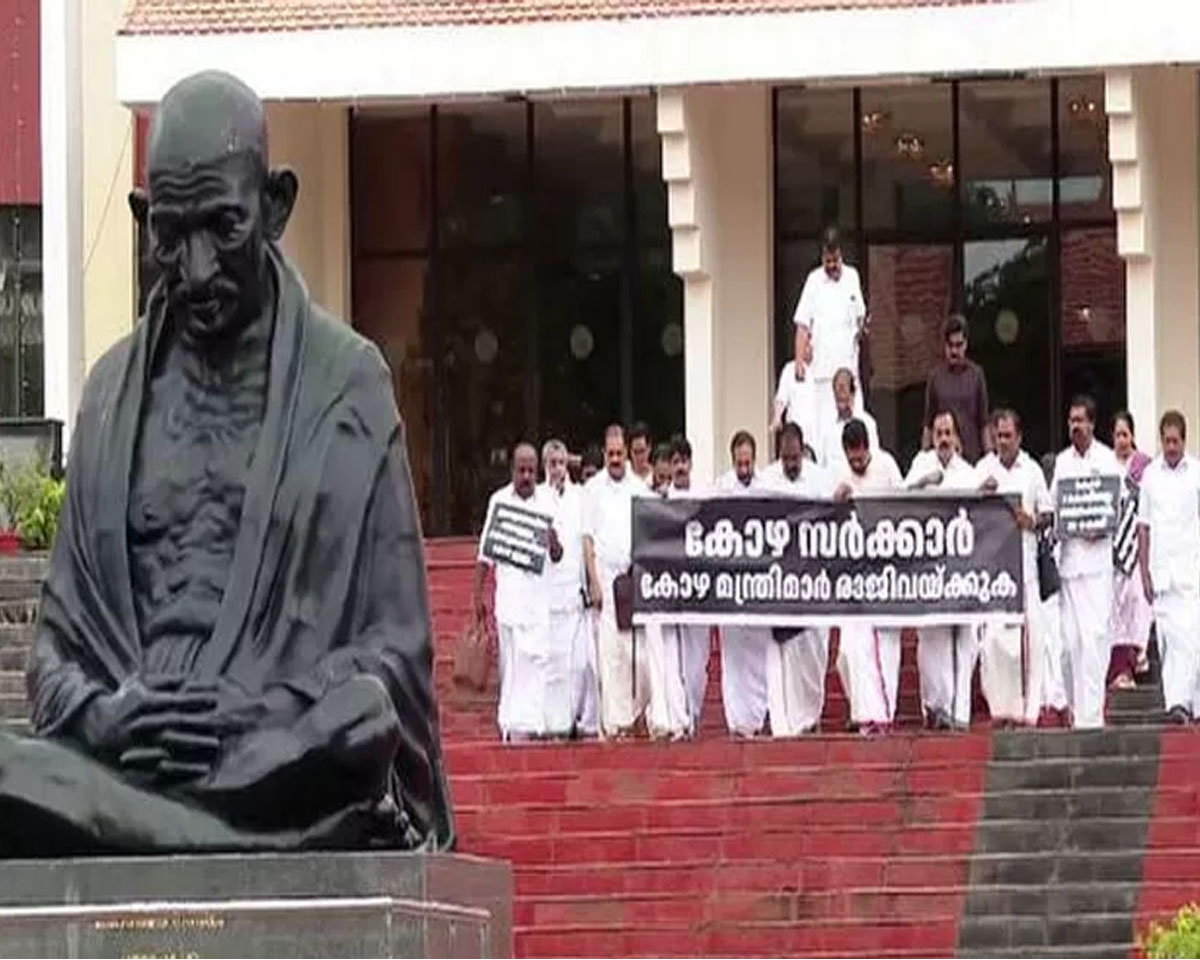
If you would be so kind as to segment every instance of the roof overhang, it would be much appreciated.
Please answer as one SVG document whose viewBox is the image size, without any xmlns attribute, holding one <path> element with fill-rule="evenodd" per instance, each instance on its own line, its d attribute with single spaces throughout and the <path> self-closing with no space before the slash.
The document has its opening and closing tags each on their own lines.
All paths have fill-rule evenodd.
<svg viewBox="0 0 1200 960">
<path fill-rule="evenodd" d="M 1019 0 L 1009 3 L 606 20 L 458 26 L 403 27 L 239 33 L 118 35 L 116 55 L 117 94 L 130 106 L 154 104 L 175 81 L 198 70 L 220 67 L 241 77 L 265 100 L 369 101 L 592 92 L 621 88 L 745 82 L 862 82 L 866 79 L 1076 71 L 1167 63 L 1200 63 L 1200 2 L 1185 0 Z"/>
</svg>

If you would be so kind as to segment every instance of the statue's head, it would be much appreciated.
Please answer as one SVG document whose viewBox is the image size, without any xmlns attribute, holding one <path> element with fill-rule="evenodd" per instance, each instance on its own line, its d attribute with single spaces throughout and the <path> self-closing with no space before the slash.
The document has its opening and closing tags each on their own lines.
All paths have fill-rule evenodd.
<svg viewBox="0 0 1200 960">
<path fill-rule="evenodd" d="M 261 314 L 268 292 L 266 265 L 267 243 L 280 239 L 295 202 L 298 184 L 291 170 L 270 170 L 265 112 L 259 97 L 240 80 L 219 71 L 206 71 L 177 82 L 163 97 L 151 126 L 147 155 L 148 192 L 131 194 L 130 201 L 134 214 L 148 231 L 149 252 L 165 284 L 169 315 L 194 341 L 210 341 L 228 338 Z"/>
</svg>

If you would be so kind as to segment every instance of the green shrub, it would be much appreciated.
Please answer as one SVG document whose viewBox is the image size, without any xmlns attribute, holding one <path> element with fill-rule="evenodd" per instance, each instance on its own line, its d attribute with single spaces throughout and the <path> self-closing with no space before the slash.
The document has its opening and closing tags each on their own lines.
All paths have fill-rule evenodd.
<svg viewBox="0 0 1200 960">
<path fill-rule="evenodd" d="M 65 493 L 64 481 L 52 478 L 44 468 L 39 466 L 26 466 L 15 469 L 7 469 L 0 476 L 0 498 L 9 522 L 27 548 L 37 550 L 48 549 L 53 542 Z"/>
<path fill-rule="evenodd" d="M 1200 958 L 1200 907 L 1193 903 L 1181 908 L 1168 925 L 1152 923 L 1140 939 L 1139 944 L 1146 957 L 1155 960 L 1170 958 Z"/>
</svg>

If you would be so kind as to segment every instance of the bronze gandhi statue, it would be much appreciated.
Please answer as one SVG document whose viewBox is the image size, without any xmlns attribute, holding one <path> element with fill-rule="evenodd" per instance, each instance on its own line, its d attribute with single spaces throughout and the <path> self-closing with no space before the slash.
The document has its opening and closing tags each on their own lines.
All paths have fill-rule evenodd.
<svg viewBox="0 0 1200 960">
<path fill-rule="evenodd" d="M 376 347 L 312 303 L 301 278 L 277 247 L 298 192 L 293 172 L 269 169 L 264 106 L 247 86 L 225 73 L 207 72 L 187 78 L 167 92 L 154 118 L 148 148 L 148 193 L 131 196 L 131 207 L 147 229 L 158 276 L 136 329 L 98 361 L 86 384 L 72 441 L 65 504 L 41 600 L 40 621 L 28 677 L 35 738 L 0 735 L 0 856 L 258 850 L 453 847 L 453 826 L 440 754 L 421 533 L 390 373 Z"/>
</svg>

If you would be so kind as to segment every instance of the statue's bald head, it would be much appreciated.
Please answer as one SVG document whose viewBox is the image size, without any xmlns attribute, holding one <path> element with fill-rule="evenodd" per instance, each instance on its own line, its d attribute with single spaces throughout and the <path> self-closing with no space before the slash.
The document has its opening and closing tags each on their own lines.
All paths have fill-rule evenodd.
<svg viewBox="0 0 1200 960">
<path fill-rule="evenodd" d="M 262 102 L 252 89 L 239 79 L 221 71 L 205 71 L 180 80 L 164 95 L 153 121 L 148 143 L 147 166 L 151 176 L 157 172 L 178 172 L 239 156 L 257 160 L 264 172 L 269 166 L 266 118 Z"/>
</svg>

